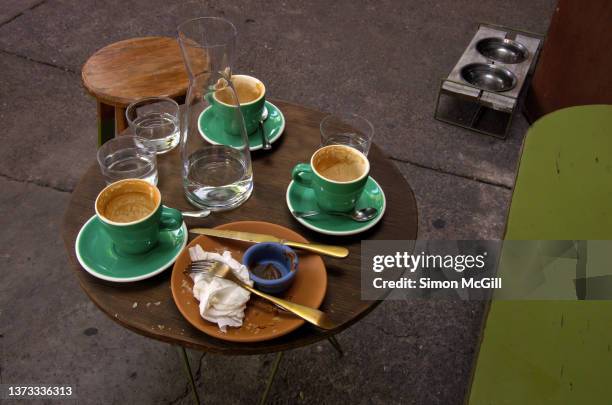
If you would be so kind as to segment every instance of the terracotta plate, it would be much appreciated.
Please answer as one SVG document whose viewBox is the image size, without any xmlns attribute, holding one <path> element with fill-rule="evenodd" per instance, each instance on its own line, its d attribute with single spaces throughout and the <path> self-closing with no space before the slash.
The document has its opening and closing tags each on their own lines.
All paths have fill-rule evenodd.
<svg viewBox="0 0 612 405">
<path fill-rule="evenodd" d="M 242 328 L 227 328 L 227 333 L 221 332 L 217 325 L 203 319 L 199 313 L 199 302 L 193 296 L 192 290 L 193 284 L 191 278 L 183 273 L 190 262 L 187 248 L 179 255 L 174 265 L 171 280 L 173 298 L 180 312 L 194 327 L 209 335 L 220 339 L 237 342 L 254 342 L 272 339 L 285 335 L 303 325 L 304 321 L 289 313 L 284 312 L 268 302 L 253 295 L 247 305 Z M 325 296 L 327 285 L 327 275 L 324 263 L 320 256 L 300 252 L 298 271 L 292 285 L 281 297 L 287 300 L 315 308 L 320 306 Z M 281 238 L 302 242 L 308 242 L 305 238 L 290 229 L 271 223 L 252 221 L 228 223 L 215 228 L 220 229 L 253 232 L 272 235 Z M 198 244 L 206 251 L 230 250 L 234 258 L 241 261 L 243 253 L 251 244 L 232 240 L 209 237 L 200 235 L 186 247 L 192 247 Z"/>
</svg>

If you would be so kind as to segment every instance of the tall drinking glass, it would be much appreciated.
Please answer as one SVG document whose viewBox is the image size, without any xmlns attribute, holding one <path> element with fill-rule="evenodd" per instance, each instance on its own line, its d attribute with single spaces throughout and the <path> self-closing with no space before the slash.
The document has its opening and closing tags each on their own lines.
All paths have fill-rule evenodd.
<svg viewBox="0 0 612 405">
<path fill-rule="evenodd" d="M 185 108 L 181 114 L 181 153 L 183 165 L 183 183 L 185 195 L 190 202 L 197 207 L 220 211 L 237 207 L 246 201 L 252 193 L 253 185 L 253 177 L 248 138 L 237 95 L 231 79 L 233 57 L 237 32 L 234 26 L 226 19 L 211 17 L 201 17 L 182 22 L 178 28 L 178 38 L 183 58 L 189 78 L 189 86 L 186 98 Z M 232 146 L 218 144 L 206 139 L 226 139 L 225 136 L 204 135 L 206 131 L 223 131 L 231 127 Z M 223 103 L 219 102 L 218 97 L 222 93 Z"/>
</svg>

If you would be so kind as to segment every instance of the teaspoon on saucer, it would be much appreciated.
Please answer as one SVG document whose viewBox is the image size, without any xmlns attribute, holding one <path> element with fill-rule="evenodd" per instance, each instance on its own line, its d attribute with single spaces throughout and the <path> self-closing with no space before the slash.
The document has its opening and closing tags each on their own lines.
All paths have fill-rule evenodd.
<svg viewBox="0 0 612 405">
<path fill-rule="evenodd" d="M 259 126 L 261 130 L 262 144 L 262 148 L 265 150 L 270 150 L 272 146 L 265 133 L 264 124 L 263 126 L 264 121 L 268 118 L 268 110 L 265 104 L 262 113 L 262 115 L 259 122 Z"/>
<path fill-rule="evenodd" d="M 365 222 L 370 220 L 376 216 L 378 212 L 377 208 L 373 207 L 368 207 L 346 213 L 342 212 L 324 212 L 312 210 L 310 211 L 293 211 L 292 214 L 298 218 L 305 218 L 319 215 L 323 214 L 335 216 L 341 216 L 349 218 L 357 222 Z"/>
<path fill-rule="evenodd" d="M 203 218 L 207 217 L 211 214 L 211 210 L 208 210 L 204 209 L 206 210 L 192 211 L 183 211 L 181 212 L 184 217 L 199 218 Z"/>
</svg>

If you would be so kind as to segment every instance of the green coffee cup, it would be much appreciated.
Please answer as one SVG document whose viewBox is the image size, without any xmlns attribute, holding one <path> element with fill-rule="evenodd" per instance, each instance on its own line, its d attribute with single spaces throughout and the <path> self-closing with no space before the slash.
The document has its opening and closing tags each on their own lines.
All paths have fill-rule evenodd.
<svg viewBox="0 0 612 405">
<path fill-rule="evenodd" d="M 158 188 L 144 180 L 138 179 L 125 179 L 109 185 L 100 192 L 95 201 L 95 208 L 97 216 L 105 230 L 112 240 L 117 253 L 130 255 L 143 254 L 155 247 L 159 238 L 160 231 L 169 230 L 175 230 L 181 227 L 183 222 L 181 211 L 161 205 L 161 194 Z"/>
<path fill-rule="evenodd" d="M 265 103 L 265 86 L 261 81 L 253 77 L 245 75 L 232 75 L 231 80 L 240 102 L 240 110 L 242 113 L 247 133 L 248 134 L 254 133 L 258 128 L 262 116 Z M 230 135 L 241 136 L 241 124 L 236 114 L 236 102 L 234 93 L 230 88 L 226 87 L 225 88 L 215 91 L 211 100 L 213 110 L 216 117 L 221 121 L 224 131 Z"/>
<path fill-rule="evenodd" d="M 293 168 L 292 175 L 293 180 L 302 186 L 313 189 L 316 202 L 323 211 L 332 212 L 347 212 L 353 210 L 364 188 L 368 178 L 370 166 L 366 156 L 356 149 L 343 145 L 330 145 L 317 150 L 312 156 L 309 164 L 300 163 Z"/>
</svg>

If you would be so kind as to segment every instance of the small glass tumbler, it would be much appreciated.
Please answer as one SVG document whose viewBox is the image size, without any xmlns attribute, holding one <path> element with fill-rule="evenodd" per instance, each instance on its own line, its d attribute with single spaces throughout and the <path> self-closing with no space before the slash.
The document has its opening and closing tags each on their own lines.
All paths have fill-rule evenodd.
<svg viewBox="0 0 612 405">
<path fill-rule="evenodd" d="M 158 154 L 162 154 L 170 151 L 178 145 L 180 138 L 179 115 L 179 106 L 174 100 L 164 97 L 151 97 L 138 100 L 128 106 L 126 110 L 126 117 L 129 125 L 135 135 L 150 140 L 150 142 L 155 148 Z"/>
<path fill-rule="evenodd" d="M 148 140 L 137 136 L 126 135 L 117 137 L 108 141 L 97 150 L 97 157 L 100 168 L 107 184 L 110 184 L 116 181 L 129 178 L 134 178 L 143 179 L 156 186 L 158 182 L 157 158 L 155 149 Z"/>
<path fill-rule="evenodd" d="M 327 116 L 322 120 L 320 125 L 321 139 L 321 146 L 336 145 L 346 145 L 355 148 L 367 156 L 369 151 L 374 134 L 374 127 L 368 120 L 355 114 L 347 114 L 343 115 L 331 115 Z"/>
</svg>

